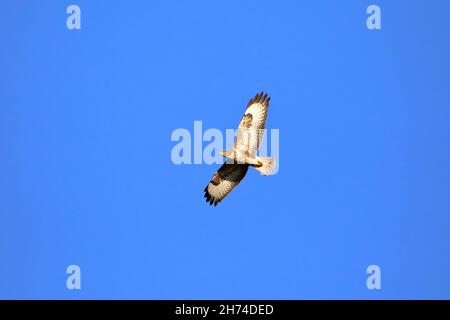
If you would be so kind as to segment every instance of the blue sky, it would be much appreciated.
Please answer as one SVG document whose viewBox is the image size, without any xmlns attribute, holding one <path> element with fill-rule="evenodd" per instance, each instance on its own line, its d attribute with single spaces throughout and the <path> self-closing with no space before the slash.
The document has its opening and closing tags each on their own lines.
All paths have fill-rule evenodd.
<svg viewBox="0 0 450 320">
<path fill-rule="evenodd" d="M 0 298 L 125 299 L 311 299 L 450 298 L 450 108 L 450 28 L 448 24 L 449 1 L 226 1 L 46 1 L 3 1 L 0 7 L 0 171 Z M 236 126 L 249 99 L 262 89 L 272 96 L 267 127 L 280 129 L 280 170 L 276 176 L 262 177 L 252 169 L 239 187 L 215 209 L 204 202 L 203 190 L 218 165 L 174 165 L 171 160 L 171 132 L 178 127 L 192 130 L 194 120 L 203 120 L 203 127 L 224 129 Z M 382 30 L 372 32 L 366 28 L 366 6 L 375 3 L 382 8 Z M 82 290 L 66 289 L 66 267 L 72 264 L 80 265 Z M 366 289 L 366 267 L 372 264 L 380 265 L 382 290 Z M 81 30 L 66 29 L 66 8 L 73 3 L 81 7 Z"/>
</svg>

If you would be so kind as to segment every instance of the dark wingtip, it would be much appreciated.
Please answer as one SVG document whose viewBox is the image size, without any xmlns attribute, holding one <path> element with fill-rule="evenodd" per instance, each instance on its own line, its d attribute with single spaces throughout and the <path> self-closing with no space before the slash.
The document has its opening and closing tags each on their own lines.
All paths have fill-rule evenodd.
<svg viewBox="0 0 450 320">
<path fill-rule="evenodd" d="M 206 187 L 204 191 L 205 191 L 205 193 L 204 197 L 206 198 L 206 202 L 209 202 L 210 205 L 214 205 L 215 206 L 221 201 L 215 198 L 208 192 L 207 187 Z"/>
<path fill-rule="evenodd" d="M 260 91 L 262 92 L 257 93 L 254 98 L 249 101 L 248 106 L 252 104 L 253 103 L 261 102 L 262 103 L 267 102 L 267 104 L 270 100 L 270 97 L 267 92 L 266 94 L 264 91 Z"/>
<path fill-rule="evenodd" d="M 269 97 L 267 92 L 266 94 L 264 91 L 260 91 L 262 92 L 259 92 L 248 102 L 247 107 L 248 108 L 251 104 L 260 102 L 261 103 L 269 103 L 270 99 L 270 95 Z"/>
</svg>

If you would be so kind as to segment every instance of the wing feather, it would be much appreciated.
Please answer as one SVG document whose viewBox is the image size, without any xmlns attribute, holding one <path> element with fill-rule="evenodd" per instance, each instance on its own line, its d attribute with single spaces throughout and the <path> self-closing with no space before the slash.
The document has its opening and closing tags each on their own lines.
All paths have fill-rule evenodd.
<svg viewBox="0 0 450 320">
<path fill-rule="evenodd" d="M 248 164 L 232 164 L 224 163 L 220 169 L 214 174 L 209 183 L 204 190 L 205 194 L 206 201 L 210 203 L 210 205 L 214 204 L 215 206 L 224 198 L 239 184 L 246 174 L 248 169 Z"/>
<path fill-rule="evenodd" d="M 248 155 L 252 157 L 256 155 L 264 133 L 265 124 L 267 117 L 270 98 L 267 93 L 261 92 L 249 101 L 243 117 L 239 125 L 235 144 L 235 148 L 245 149 Z"/>
<path fill-rule="evenodd" d="M 251 129 L 265 129 L 265 124 L 267 117 L 270 98 L 267 93 L 262 92 L 257 94 L 254 98 L 250 100 L 247 106 L 244 116 L 248 114 L 252 114 L 252 122 Z"/>
</svg>

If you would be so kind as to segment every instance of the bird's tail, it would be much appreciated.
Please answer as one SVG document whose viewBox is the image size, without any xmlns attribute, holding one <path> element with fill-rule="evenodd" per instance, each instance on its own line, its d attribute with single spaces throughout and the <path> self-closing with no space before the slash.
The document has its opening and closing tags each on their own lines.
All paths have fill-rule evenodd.
<svg viewBox="0 0 450 320">
<path fill-rule="evenodd" d="M 259 166 L 255 166 L 253 167 L 261 173 L 261 175 L 267 176 L 271 174 L 275 167 L 275 159 L 272 157 L 257 157 L 258 162 L 262 163 L 263 164 Z"/>
</svg>

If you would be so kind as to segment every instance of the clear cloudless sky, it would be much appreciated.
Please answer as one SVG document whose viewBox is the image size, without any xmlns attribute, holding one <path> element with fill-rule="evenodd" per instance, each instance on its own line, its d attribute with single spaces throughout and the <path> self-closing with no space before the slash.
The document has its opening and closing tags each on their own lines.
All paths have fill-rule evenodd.
<svg viewBox="0 0 450 320">
<path fill-rule="evenodd" d="M 0 7 L 0 298 L 223 299 L 311 299 L 450 298 L 450 23 L 450 2 L 446 0 L 390 1 L 143 1 L 69 0 L 17 1 L 1 1 Z M 205 204 L 202 191 L 219 165 L 173 165 L 171 133 L 176 128 L 193 129 L 194 120 L 203 120 L 203 128 L 235 128 L 249 99 L 262 89 L 273 96 L 266 127 L 280 129 L 280 170 L 276 176 L 262 177 L 254 170 L 217 208 Z M 366 8 L 377 3 L 382 9 L 382 29 L 374 32 L 366 28 Z M 81 30 L 66 29 L 66 8 L 73 3 L 81 7 Z M 81 266 L 81 290 L 66 289 L 66 267 L 73 264 Z M 373 264 L 381 266 L 381 290 L 366 289 L 366 268 Z"/>
</svg>

